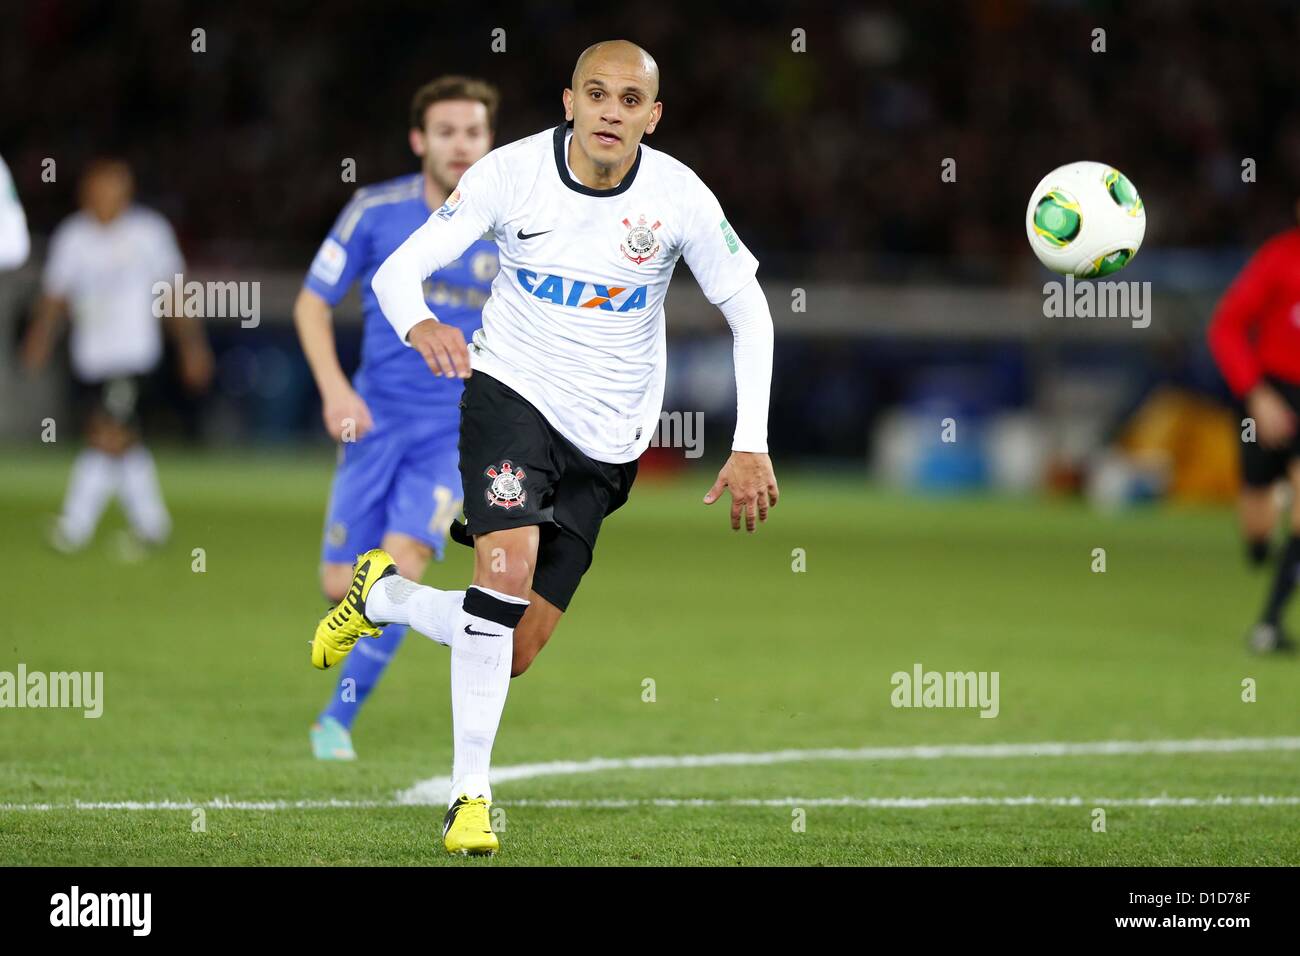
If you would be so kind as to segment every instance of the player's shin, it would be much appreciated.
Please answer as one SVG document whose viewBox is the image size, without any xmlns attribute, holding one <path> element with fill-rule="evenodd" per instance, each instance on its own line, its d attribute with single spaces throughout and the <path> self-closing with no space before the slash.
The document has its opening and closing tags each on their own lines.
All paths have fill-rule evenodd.
<svg viewBox="0 0 1300 956">
<path fill-rule="evenodd" d="M 82 547 L 93 534 L 101 516 L 120 484 L 120 466 L 115 457 L 96 449 L 86 449 L 79 453 L 73 467 L 56 533 L 56 540 L 69 550 Z"/>
<path fill-rule="evenodd" d="M 125 452 L 120 458 L 121 480 L 120 495 L 123 505 L 134 531 L 142 538 L 153 543 L 161 543 L 169 536 L 171 529 L 171 520 L 164 503 L 152 455 L 143 445 L 137 444 Z"/>
<path fill-rule="evenodd" d="M 384 671 L 399 648 L 407 629 L 405 624 L 390 624 L 385 626 L 380 637 L 371 641 L 361 641 L 352 654 L 347 657 L 337 686 L 326 709 L 321 713 L 320 718 L 332 717 L 345 729 L 350 730 L 361 707 L 382 676 Z"/>
<path fill-rule="evenodd" d="M 451 686 L 454 744 L 451 802 L 462 796 L 491 798 L 488 776 L 491 752 L 509 687 L 514 631 L 528 605 L 529 601 L 473 585 L 465 593 L 464 604 L 452 637 Z"/>
<path fill-rule="evenodd" d="M 376 624 L 405 624 L 427 637 L 448 647 L 453 646 L 451 631 L 465 596 L 465 591 L 447 591 L 415 583 L 398 575 L 390 575 L 377 583 L 368 596 L 366 604 L 366 617 Z"/>
<path fill-rule="evenodd" d="M 1262 619 L 1265 623 L 1280 626 L 1283 612 L 1300 578 L 1300 535 L 1293 534 L 1288 540 L 1284 549 L 1279 556 L 1273 583 Z"/>
</svg>

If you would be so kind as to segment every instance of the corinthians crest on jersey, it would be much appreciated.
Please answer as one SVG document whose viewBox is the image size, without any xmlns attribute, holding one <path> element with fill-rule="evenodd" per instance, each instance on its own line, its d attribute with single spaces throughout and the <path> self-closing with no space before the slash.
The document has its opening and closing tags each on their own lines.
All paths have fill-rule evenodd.
<svg viewBox="0 0 1300 956">
<path fill-rule="evenodd" d="M 526 476 L 523 469 L 515 469 L 509 460 L 501 462 L 500 466 L 489 466 L 483 473 L 493 481 L 485 493 L 489 505 L 509 509 L 523 506 L 526 500 L 526 493 L 521 482 Z"/>
<path fill-rule="evenodd" d="M 642 213 L 634 226 L 627 217 L 622 220 L 623 225 L 628 227 L 628 232 L 620 248 L 623 255 L 638 266 L 654 257 L 661 250 L 655 231 L 663 224 L 657 220 L 651 225 L 646 225 L 646 216 Z"/>
</svg>

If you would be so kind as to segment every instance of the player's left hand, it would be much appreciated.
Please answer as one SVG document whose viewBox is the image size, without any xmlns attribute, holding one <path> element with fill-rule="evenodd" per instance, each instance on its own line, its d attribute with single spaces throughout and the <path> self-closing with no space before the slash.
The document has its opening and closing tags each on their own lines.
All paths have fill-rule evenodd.
<svg viewBox="0 0 1300 956">
<path fill-rule="evenodd" d="M 211 351 L 205 344 L 192 344 L 182 349 L 179 357 L 180 363 L 180 378 L 186 389 L 195 394 L 205 391 L 213 379 L 214 363 Z"/>
<path fill-rule="evenodd" d="M 703 498 L 705 505 L 712 504 L 721 497 L 724 488 L 729 489 L 732 497 L 731 524 L 733 530 L 739 530 L 743 512 L 747 531 L 751 533 L 755 531 L 758 523 L 766 521 L 769 509 L 777 504 L 779 492 L 769 454 L 734 451 L 718 474 L 717 480 Z"/>
</svg>

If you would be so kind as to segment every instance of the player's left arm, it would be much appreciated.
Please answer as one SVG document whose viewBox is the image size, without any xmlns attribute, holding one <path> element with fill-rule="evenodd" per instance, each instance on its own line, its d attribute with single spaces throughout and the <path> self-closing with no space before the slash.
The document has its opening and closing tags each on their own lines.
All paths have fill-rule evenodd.
<svg viewBox="0 0 1300 956">
<path fill-rule="evenodd" d="M 171 227 L 160 215 L 155 222 L 153 251 L 156 274 L 172 288 L 172 299 L 169 309 L 165 310 L 161 320 L 165 331 L 176 346 L 182 384 L 191 392 L 198 393 L 206 390 L 212 380 L 215 364 L 209 343 L 198 319 L 186 315 L 180 285 L 171 281 L 174 276 L 184 273 L 185 263 Z"/>
<path fill-rule="evenodd" d="M 205 390 L 211 382 L 214 369 L 214 361 L 209 343 L 198 321 L 181 313 L 174 312 L 163 319 L 165 330 L 177 347 L 181 379 L 186 388 L 195 393 Z"/>
<path fill-rule="evenodd" d="M 724 488 L 731 492 L 731 525 L 734 530 L 739 530 L 743 515 L 747 531 L 755 532 L 757 523 L 766 522 L 769 508 L 776 506 L 779 492 L 767 446 L 767 423 L 772 369 L 774 334 L 770 311 L 764 294 L 756 278 L 751 278 L 745 287 L 719 305 L 733 333 L 733 357 L 737 390 L 737 420 L 731 454 L 703 499 L 705 504 L 711 504 L 722 495 Z"/>
<path fill-rule="evenodd" d="M 686 225 L 681 252 L 706 297 L 720 308 L 731 329 L 737 393 L 737 419 L 731 454 L 703 500 L 708 505 L 721 498 L 724 488 L 732 493 L 731 527 L 738 531 L 743 520 L 749 533 L 767 519 L 769 509 L 777 503 L 779 492 L 768 450 L 767 429 L 773 358 L 774 334 L 770 309 L 756 277 L 758 262 L 729 225 L 714 194 L 692 175 L 681 191 L 690 204 L 684 209 Z"/>
</svg>

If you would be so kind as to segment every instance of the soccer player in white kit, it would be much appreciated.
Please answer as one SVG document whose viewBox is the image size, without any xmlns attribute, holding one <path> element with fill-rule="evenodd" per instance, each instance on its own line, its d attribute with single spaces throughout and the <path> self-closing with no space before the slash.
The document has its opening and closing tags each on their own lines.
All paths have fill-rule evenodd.
<svg viewBox="0 0 1300 956">
<path fill-rule="evenodd" d="M 0 157 L 0 269 L 17 269 L 25 263 L 30 250 L 30 240 L 24 211 L 18 196 L 11 174 L 4 160 Z"/>
<path fill-rule="evenodd" d="M 207 341 L 197 323 L 184 317 L 174 303 L 161 323 L 154 310 L 156 282 L 172 283 L 185 267 L 171 227 L 160 214 L 132 203 L 133 178 L 128 166 L 118 159 L 93 161 L 81 178 L 81 209 L 63 221 L 53 233 L 43 276 L 43 292 L 23 348 L 23 363 L 30 372 L 41 369 L 49 359 L 63 315 L 71 316 L 70 351 L 86 444 L 74 463 L 61 512 L 51 536 L 52 545 L 63 551 L 76 551 L 90 542 L 105 507 L 117 495 L 138 543 L 158 546 L 169 536 L 171 522 L 161 494 L 152 456 L 140 440 L 137 411 L 141 387 L 161 360 L 163 322 L 177 343 L 183 383 L 192 390 L 201 390 L 210 381 L 213 363 Z"/>
<path fill-rule="evenodd" d="M 677 260 L 684 257 L 706 296 L 722 310 L 733 332 L 738 410 L 732 453 L 703 500 L 709 505 L 730 489 L 732 529 L 755 530 L 779 496 L 766 436 L 773 347 L 772 319 L 756 277 L 757 263 L 728 223 L 715 196 L 687 166 L 640 142 L 661 120 L 658 67 L 646 51 L 626 41 L 605 41 L 583 51 L 563 100 L 568 123 L 498 148 L 468 169 L 444 205 L 385 261 L 371 284 L 397 335 L 423 355 L 434 374 L 467 378 L 461 406 L 460 459 L 466 521 L 461 536 L 472 537 L 476 555 L 473 584 L 464 592 L 437 590 L 399 577 L 388 554 L 374 550 L 359 556 L 349 594 L 318 626 L 311 651 L 316 667 L 328 667 L 383 623 L 399 621 L 450 647 L 454 749 L 452 787 L 442 835 L 448 852 L 493 853 L 499 844 L 490 826 L 489 759 L 511 676 L 521 673 L 548 640 L 591 561 L 601 520 L 625 502 L 641 456 L 659 423 L 666 364 L 664 297 Z M 421 294 L 422 279 L 455 258 L 486 230 L 498 243 L 501 267 L 483 312 L 483 326 L 467 346 L 458 328 L 438 323 Z"/>
</svg>

